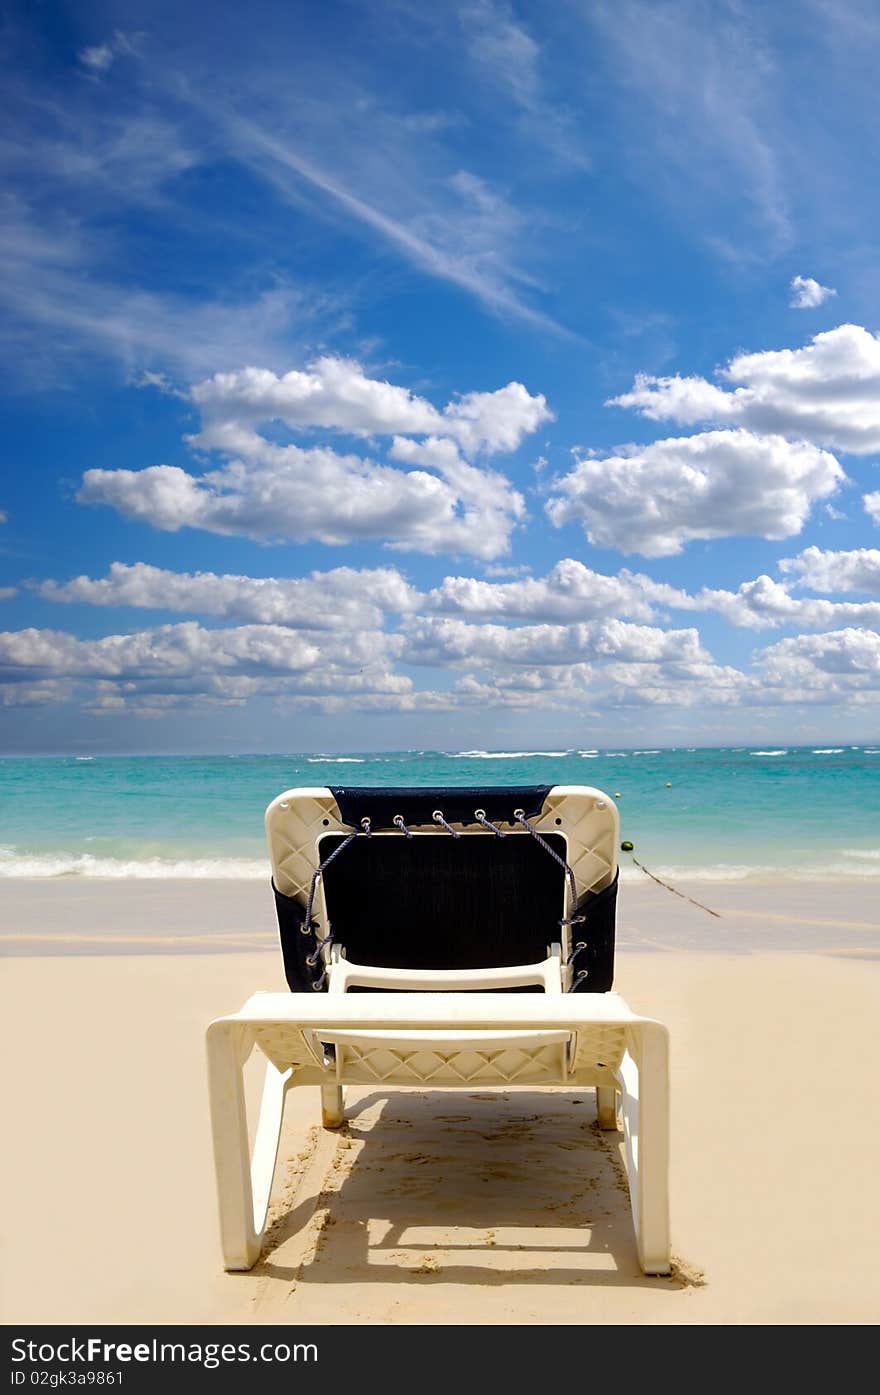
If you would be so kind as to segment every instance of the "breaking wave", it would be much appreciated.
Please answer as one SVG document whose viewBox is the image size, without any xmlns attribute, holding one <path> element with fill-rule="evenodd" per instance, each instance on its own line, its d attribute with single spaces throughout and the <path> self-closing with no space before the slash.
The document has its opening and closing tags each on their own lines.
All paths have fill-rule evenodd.
<svg viewBox="0 0 880 1395">
<path fill-rule="evenodd" d="M 86 853 L 28 853 L 5 848 L 0 850 L 0 878 L 38 879 L 79 878 L 117 880 L 145 879 L 222 880 L 266 880 L 270 874 L 268 860 L 243 858 L 199 858 L 181 859 L 154 857 L 145 859 L 103 858 Z"/>
<path fill-rule="evenodd" d="M 562 758 L 569 755 L 570 751 L 525 751 L 503 752 L 491 752 L 483 750 L 471 750 L 452 753 L 453 758 L 464 759 L 519 759 L 544 757 L 549 758 Z"/>
</svg>

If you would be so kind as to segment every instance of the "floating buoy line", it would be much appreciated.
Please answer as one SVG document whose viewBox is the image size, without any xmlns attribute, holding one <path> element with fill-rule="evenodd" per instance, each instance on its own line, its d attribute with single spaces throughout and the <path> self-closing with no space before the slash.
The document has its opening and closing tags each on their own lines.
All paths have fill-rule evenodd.
<svg viewBox="0 0 880 1395">
<path fill-rule="evenodd" d="M 708 907 L 703 903 L 677 889 L 654 874 L 634 856 L 634 844 L 627 840 L 621 843 L 621 850 L 632 854 L 632 863 L 655 882 L 679 897 L 702 909 L 715 918 L 723 918 L 721 913 Z"/>
</svg>

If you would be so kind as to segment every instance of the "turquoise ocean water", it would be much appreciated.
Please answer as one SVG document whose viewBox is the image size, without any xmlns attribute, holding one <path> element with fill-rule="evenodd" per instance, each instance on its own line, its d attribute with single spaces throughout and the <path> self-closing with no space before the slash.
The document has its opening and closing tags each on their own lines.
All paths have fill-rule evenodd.
<svg viewBox="0 0 880 1395">
<path fill-rule="evenodd" d="M 0 877 L 267 877 L 262 819 L 266 804 L 279 792 L 296 786 L 357 785 L 588 784 L 617 797 L 621 815 L 621 836 L 634 842 L 636 856 L 657 874 L 715 880 L 768 877 L 865 879 L 880 876 L 880 746 L 831 747 L 577 751 L 352 753 L 346 756 L 311 755 L 0 758 Z"/>
</svg>

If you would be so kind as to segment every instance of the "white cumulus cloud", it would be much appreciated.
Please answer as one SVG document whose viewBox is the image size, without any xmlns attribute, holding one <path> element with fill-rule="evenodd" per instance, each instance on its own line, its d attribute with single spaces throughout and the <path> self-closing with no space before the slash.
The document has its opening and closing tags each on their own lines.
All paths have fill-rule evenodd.
<svg viewBox="0 0 880 1395">
<path fill-rule="evenodd" d="M 880 694 L 880 633 L 864 628 L 848 627 L 837 631 L 815 635 L 786 638 L 762 651 L 756 658 L 766 684 L 777 691 L 783 701 L 829 702 L 847 699 L 864 702 Z"/>
<path fill-rule="evenodd" d="M 740 584 L 736 592 L 721 589 L 703 588 L 694 596 L 682 594 L 677 603 L 680 608 L 715 612 L 734 625 L 759 629 L 785 626 L 813 628 L 850 625 L 880 625 L 880 602 L 834 602 L 823 599 L 807 599 L 792 596 L 786 586 L 765 574 Z"/>
<path fill-rule="evenodd" d="M 791 308 L 802 309 L 815 308 L 821 305 L 827 300 L 837 294 L 836 290 L 822 285 L 813 278 L 797 275 L 792 278 L 790 284 L 791 298 L 789 303 Z"/>
<path fill-rule="evenodd" d="M 679 662 L 710 658 L 701 648 L 696 629 L 666 630 L 612 619 L 568 625 L 539 624 L 510 627 L 498 624 L 470 624 L 458 619 L 422 616 L 405 624 L 402 657 L 408 663 L 434 665 L 459 665 L 467 663 L 551 666 L 585 663 L 614 659 L 636 663 L 667 661 Z"/>
<path fill-rule="evenodd" d="M 259 577 L 208 572 L 186 573 L 139 563 L 112 563 L 106 576 L 28 582 L 46 601 L 171 611 L 316 632 L 382 630 L 392 615 L 406 617 L 414 627 L 420 615 L 430 623 L 438 616 L 455 618 L 472 627 L 474 621 L 489 621 L 503 627 L 523 621 L 560 627 L 608 619 L 644 622 L 667 617 L 667 611 L 714 612 L 736 627 L 817 629 L 880 625 L 880 600 L 838 601 L 792 595 L 792 587 L 806 587 L 815 591 L 862 591 L 880 597 L 880 550 L 863 549 L 847 553 L 822 552 L 815 547 L 779 563 L 783 582 L 764 574 L 742 582 L 736 590 L 706 587 L 692 593 L 625 569 L 612 576 L 594 571 L 576 559 L 562 558 L 545 577 L 519 577 L 509 582 L 463 575 L 451 575 L 429 591 L 419 591 L 394 567 L 359 569 L 341 567 L 293 578 Z M 0 589 L 0 598 L 16 594 L 15 588 Z"/>
<path fill-rule="evenodd" d="M 292 696 L 306 700 L 411 692 L 412 680 L 393 671 L 393 662 L 402 645 L 397 637 L 375 629 L 319 633 L 269 624 L 207 629 L 192 621 L 124 634 L 113 634 L 97 639 L 81 639 L 64 631 L 31 629 L 0 633 L 0 670 L 7 693 L 45 691 L 47 683 L 65 683 L 84 689 L 93 710 L 112 710 L 123 706 L 134 711 L 203 703 L 240 704 L 257 695 Z"/>
<path fill-rule="evenodd" d="M 751 430 L 802 437 L 832 448 L 863 455 L 880 449 L 880 337 L 857 325 L 846 324 L 815 336 L 806 347 L 737 355 L 718 375 L 733 388 L 720 387 L 701 377 L 657 377 L 638 375 L 631 390 L 610 400 L 609 404 L 631 408 L 653 421 L 676 421 L 686 425 L 718 423 L 740 425 Z"/>
<path fill-rule="evenodd" d="M 381 626 L 385 612 L 411 610 L 417 595 L 396 568 L 358 569 L 343 567 L 298 578 L 263 578 L 206 572 L 180 573 L 142 563 L 128 564 L 113 562 L 105 578 L 80 576 L 62 584 L 51 579 L 38 585 L 39 594 L 50 601 L 171 610 L 310 630 L 372 628 Z"/>
<path fill-rule="evenodd" d="M 504 475 L 464 457 L 514 450 L 526 435 L 551 416 L 544 400 L 514 382 L 495 392 L 463 394 L 440 411 L 405 388 L 368 378 L 354 361 L 324 357 L 305 371 L 279 376 L 268 370 L 252 369 L 217 375 L 193 388 L 191 396 L 202 412 L 201 431 L 187 439 L 194 448 L 218 452 L 224 463 L 197 476 L 177 465 L 159 464 L 139 470 L 86 470 L 78 496 L 80 502 L 108 504 L 126 516 L 172 532 L 186 526 L 265 541 L 320 541 L 331 545 L 371 539 L 397 548 L 466 554 L 490 560 L 507 552 L 511 531 L 525 515 L 524 501 Z M 256 429 L 265 422 L 281 422 L 293 431 L 333 430 L 359 437 L 391 436 L 389 456 L 407 469 L 350 451 L 343 454 L 325 445 L 279 444 Z"/>
<path fill-rule="evenodd" d="M 494 392 L 471 392 L 455 398 L 440 411 L 427 400 L 400 386 L 367 376 L 358 361 L 325 355 L 303 370 L 277 375 L 269 370 L 250 367 L 234 372 L 217 374 L 192 388 L 191 397 L 201 410 L 204 427 L 196 442 L 212 444 L 218 423 L 255 424 L 278 419 L 293 428 L 318 427 L 358 435 L 434 435 L 454 438 L 467 453 L 512 451 L 551 414 L 542 394 L 532 395 L 516 381 Z"/>
<path fill-rule="evenodd" d="M 553 524 L 580 523 L 592 544 L 653 557 L 676 555 L 688 541 L 741 535 L 780 539 L 800 532 L 814 502 L 832 495 L 846 476 L 832 455 L 805 442 L 790 442 L 778 435 L 760 436 L 741 430 L 707 432 L 688 437 L 662 439 L 625 455 L 579 459 L 571 472 L 555 482 L 556 493 L 545 506 Z"/>
<path fill-rule="evenodd" d="M 563 558 L 542 578 L 529 577 L 505 582 L 497 582 L 466 576 L 448 576 L 424 598 L 426 609 L 448 614 L 518 620 L 573 621 L 603 617 L 624 616 L 638 620 L 652 619 L 657 604 L 676 605 L 683 594 L 671 587 L 625 570 L 613 576 L 596 572 L 574 558 Z"/>
<path fill-rule="evenodd" d="M 844 551 L 824 550 L 812 545 L 793 558 L 781 559 L 778 565 L 783 574 L 792 578 L 794 583 L 816 592 L 862 592 L 880 597 L 880 549 L 856 549 Z"/>
<path fill-rule="evenodd" d="M 470 554 L 491 559 L 506 551 L 511 530 L 525 510 L 521 497 L 497 472 L 479 472 L 480 503 L 462 497 L 447 481 L 423 470 L 404 471 L 352 454 L 342 456 L 324 447 L 278 446 L 257 436 L 247 450 L 220 467 L 197 477 L 177 466 L 159 465 L 137 470 L 87 470 L 77 496 L 80 502 L 108 504 L 126 516 L 172 532 L 188 526 L 223 535 L 244 535 L 259 541 L 317 541 L 335 545 L 370 539 L 403 549 Z"/>
</svg>

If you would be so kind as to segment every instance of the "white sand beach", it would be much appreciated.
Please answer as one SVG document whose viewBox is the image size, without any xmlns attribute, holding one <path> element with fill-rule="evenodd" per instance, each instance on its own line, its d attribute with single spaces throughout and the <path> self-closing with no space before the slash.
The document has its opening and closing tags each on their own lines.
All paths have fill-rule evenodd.
<svg viewBox="0 0 880 1395">
<path fill-rule="evenodd" d="M 338 1134 L 320 1130 L 317 1089 L 291 1091 L 264 1255 L 252 1274 L 227 1276 L 220 1267 L 202 1041 L 208 1020 L 236 1008 L 256 988 L 284 988 L 268 889 L 258 883 L 7 882 L 0 889 L 0 934 L 9 957 L 2 976 L 7 1131 L 3 1153 L 4 1245 L 2 1316 L 5 1323 L 166 1322 L 633 1324 L 874 1323 L 880 1316 L 875 1256 L 880 1210 L 876 1178 L 880 1123 L 876 1073 L 880 988 L 880 928 L 871 884 L 702 883 L 683 888 L 723 913 L 718 920 L 646 881 L 621 891 L 616 987 L 636 1009 L 668 1023 L 672 1042 L 672 1229 L 676 1271 L 670 1279 L 646 1279 L 638 1269 L 617 1136 L 597 1133 L 593 1092 L 350 1092 L 347 1126 Z"/>
</svg>

